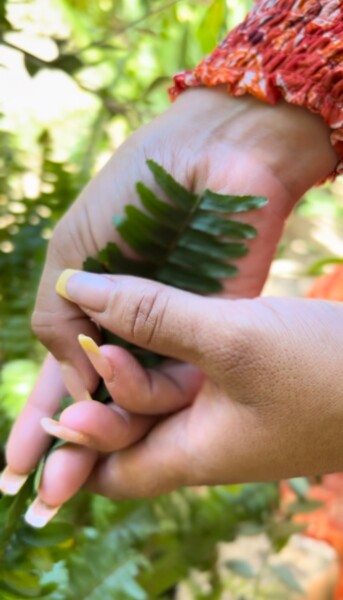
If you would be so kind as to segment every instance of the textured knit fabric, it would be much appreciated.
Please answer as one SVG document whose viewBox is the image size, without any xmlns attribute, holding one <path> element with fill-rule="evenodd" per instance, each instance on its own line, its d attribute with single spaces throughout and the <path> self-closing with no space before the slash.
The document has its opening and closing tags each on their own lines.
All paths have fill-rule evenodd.
<svg viewBox="0 0 343 600">
<path fill-rule="evenodd" d="M 305 107 L 321 115 L 332 130 L 331 139 L 333 145 L 342 159 L 337 168 L 337 172 L 343 173 L 343 0 L 260 0 L 255 5 L 243 23 L 233 30 L 220 45 L 193 70 L 184 72 L 175 76 L 174 86 L 170 91 L 171 99 L 175 98 L 181 91 L 189 87 L 226 85 L 229 94 L 239 96 L 249 93 L 264 101 L 274 104 L 281 96 L 291 103 Z"/>
</svg>

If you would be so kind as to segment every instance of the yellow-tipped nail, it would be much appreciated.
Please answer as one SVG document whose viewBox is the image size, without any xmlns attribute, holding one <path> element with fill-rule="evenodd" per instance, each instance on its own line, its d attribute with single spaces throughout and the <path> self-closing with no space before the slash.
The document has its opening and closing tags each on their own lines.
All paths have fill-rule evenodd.
<svg viewBox="0 0 343 600">
<path fill-rule="evenodd" d="M 49 434 L 64 441 L 84 446 L 91 448 L 94 448 L 94 444 L 91 438 L 87 435 L 81 432 L 71 429 L 52 419 L 48 418 L 42 418 L 40 422 L 43 429 Z"/>
<path fill-rule="evenodd" d="M 113 378 L 113 374 L 114 370 L 108 358 L 101 350 L 97 345 L 93 339 L 82 334 L 78 336 L 78 340 L 80 345 L 87 355 L 90 361 L 97 372 L 104 380 L 109 380 Z"/>
<path fill-rule="evenodd" d="M 17 473 L 7 466 L 1 474 L 0 479 L 0 490 L 3 494 L 10 495 L 16 495 L 20 490 L 27 480 L 30 474 L 21 474 Z"/>
<path fill-rule="evenodd" d="M 55 288 L 56 292 L 63 297 L 68 300 L 70 300 L 70 298 L 67 293 L 66 288 L 67 282 L 72 275 L 80 272 L 79 270 L 71 269 L 67 269 L 62 272 L 57 281 Z"/>
<path fill-rule="evenodd" d="M 79 344 L 86 353 L 93 353 L 99 356 L 103 356 L 99 347 L 91 337 L 81 334 L 78 337 Z"/>
<path fill-rule="evenodd" d="M 49 506 L 37 497 L 34 501 L 29 507 L 25 515 L 25 521 L 33 527 L 37 528 L 41 528 L 45 526 L 57 513 L 62 506 L 53 507 Z"/>
</svg>

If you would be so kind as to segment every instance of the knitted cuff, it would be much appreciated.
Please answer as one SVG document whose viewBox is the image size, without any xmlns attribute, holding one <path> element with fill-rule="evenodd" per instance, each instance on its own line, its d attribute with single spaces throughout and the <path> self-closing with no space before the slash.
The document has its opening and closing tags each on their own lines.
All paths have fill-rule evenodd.
<svg viewBox="0 0 343 600">
<path fill-rule="evenodd" d="M 169 90 L 172 100 L 188 87 L 226 85 L 229 95 L 240 96 L 249 93 L 261 100 L 274 105 L 281 96 L 290 103 L 305 107 L 315 113 L 320 114 L 331 129 L 331 141 L 341 160 L 336 168 L 336 173 L 343 173 L 343 0 L 260 0 L 250 12 L 244 22 L 232 31 L 221 44 L 192 71 L 186 71 L 174 77 L 174 87 Z"/>
</svg>

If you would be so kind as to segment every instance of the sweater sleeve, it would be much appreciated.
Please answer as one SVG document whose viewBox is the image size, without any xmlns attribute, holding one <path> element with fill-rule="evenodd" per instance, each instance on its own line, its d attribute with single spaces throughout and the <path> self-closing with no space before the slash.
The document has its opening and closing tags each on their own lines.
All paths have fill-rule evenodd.
<svg viewBox="0 0 343 600">
<path fill-rule="evenodd" d="M 177 74 L 174 78 L 174 87 L 169 90 L 172 100 L 185 89 L 190 87 L 226 85 L 229 95 L 238 96 L 249 93 L 261 100 L 273 104 L 283 97 L 287 102 L 305 107 L 314 112 L 320 114 L 331 129 L 331 141 L 341 160 L 337 166 L 336 173 L 343 173 L 343 0 L 258 0 L 244 21 L 227 36 L 222 43 L 193 70 Z"/>
</svg>

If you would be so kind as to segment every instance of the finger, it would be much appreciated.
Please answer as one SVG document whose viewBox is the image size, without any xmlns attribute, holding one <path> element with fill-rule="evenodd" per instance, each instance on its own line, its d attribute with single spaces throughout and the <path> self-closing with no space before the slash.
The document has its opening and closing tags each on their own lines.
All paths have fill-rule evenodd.
<svg viewBox="0 0 343 600">
<path fill-rule="evenodd" d="M 61 400 L 66 394 L 66 389 L 62 379 L 60 366 L 56 360 L 50 355 L 48 355 L 41 370 L 36 383 L 32 391 L 26 404 L 21 412 L 12 429 L 9 439 L 7 443 L 6 454 L 7 463 L 12 471 L 18 474 L 27 474 L 35 467 L 44 451 L 47 449 L 51 441 L 49 437 L 42 429 L 40 423 L 41 417 L 52 416 L 59 410 Z"/>
<path fill-rule="evenodd" d="M 188 408 L 172 416 L 154 427 L 150 434 L 139 443 L 127 449 L 105 456 L 97 463 L 88 480 L 86 486 L 91 491 L 115 499 L 142 498 L 154 497 L 190 483 L 189 474 L 192 470 L 188 452 L 187 425 L 190 409 Z"/>
<path fill-rule="evenodd" d="M 115 405 L 105 405 L 99 402 L 91 401 L 85 401 L 68 407 L 61 415 L 59 422 L 52 419 L 43 419 L 41 424 L 45 431 L 57 438 L 103 452 L 112 452 L 130 445 L 143 437 L 157 420 L 150 417 L 130 414 Z"/>
<path fill-rule="evenodd" d="M 129 411 L 136 413 L 156 415 L 180 410 L 192 402 L 200 388 L 203 380 L 203 374 L 196 368 L 189 364 L 167 361 L 155 369 L 144 369 L 131 353 L 120 347 L 107 345 L 100 348 L 91 338 L 84 336 L 79 336 L 79 341 L 95 369 L 104 380 L 107 389 L 115 403 Z"/>
<path fill-rule="evenodd" d="M 206 356 L 206 350 L 215 353 L 216 346 L 228 341 L 228 332 L 231 336 L 235 334 L 234 319 L 230 324 L 227 319 L 223 328 L 222 311 L 234 305 L 234 301 L 205 298 L 164 285 L 135 277 L 97 275 L 83 272 L 65 271 L 60 286 L 60 292 L 74 302 L 79 304 L 86 313 L 100 325 L 129 341 L 153 351 L 207 368 L 212 355 Z"/>
<path fill-rule="evenodd" d="M 40 485 L 38 497 L 29 508 L 25 516 L 26 521 L 34 527 L 43 527 L 53 518 L 63 504 L 73 496 L 83 485 L 89 476 L 96 462 L 98 455 L 95 451 L 77 446 L 71 445 L 67 445 L 54 451 L 49 455 L 44 468 Z"/>
<path fill-rule="evenodd" d="M 80 308 L 61 298 L 55 291 L 55 286 L 62 269 L 57 262 L 51 259 L 48 254 L 48 260 L 43 273 L 37 296 L 37 303 L 32 316 L 32 328 L 38 337 L 62 365 L 62 377 L 70 395 L 77 401 L 90 397 L 89 393 L 96 389 L 98 382 L 98 377 L 84 355 L 80 351 L 76 336 L 81 332 L 91 336 L 100 341 L 99 329 L 90 320 Z M 78 265 L 82 269 L 82 263 L 71 260 L 70 264 Z"/>
</svg>

